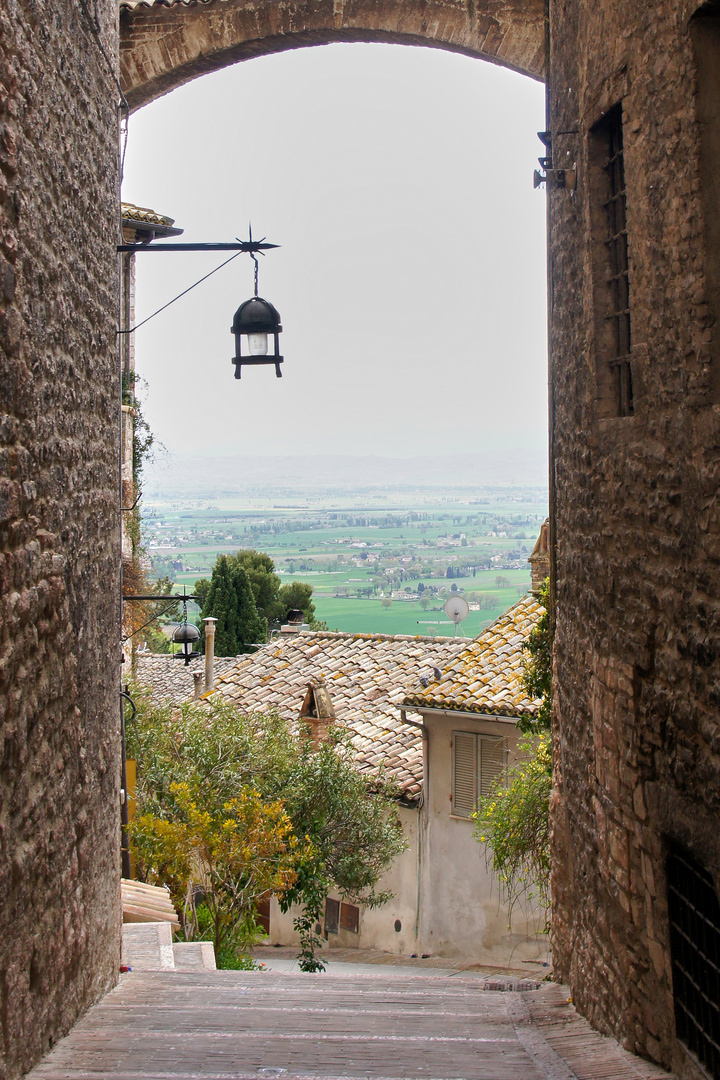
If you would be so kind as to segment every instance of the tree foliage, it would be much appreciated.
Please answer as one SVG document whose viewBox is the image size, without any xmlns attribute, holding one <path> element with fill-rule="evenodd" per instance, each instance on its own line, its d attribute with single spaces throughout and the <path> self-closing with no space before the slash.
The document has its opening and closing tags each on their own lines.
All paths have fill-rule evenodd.
<svg viewBox="0 0 720 1080">
<path fill-rule="evenodd" d="M 305 732 L 293 733 L 276 713 L 245 715 L 227 702 L 213 701 L 175 711 L 155 707 L 147 696 L 139 691 L 137 717 L 127 728 L 128 755 L 138 760 L 138 812 L 132 834 L 137 864 L 143 877 L 165 883 L 184 912 L 184 926 L 191 937 L 203 930 L 191 887 L 199 884 L 211 916 L 207 931 L 214 941 L 250 941 L 256 899 L 267 893 L 277 896 L 286 911 L 294 902 L 304 906 L 295 924 L 301 936 L 303 970 L 317 970 L 315 923 L 320 920 L 326 896 L 333 886 L 344 896 L 372 907 L 386 901 L 390 895 L 377 892 L 377 882 L 406 845 L 397 812 L 393 787 L 376 778 L 372 786 L 356 771 L 347 733 L 332 727 L 328 739 L 315 751 Z"/>
<path fill-rule="evenodd" d="M 315 925 L 321 921 L 325 900 L 333 884 L 344 897 L 370 908 L 382 905 L 391 898 L 392 893 L 375 891 L 377 884 L 394 859 L 407 846 L 395 806 L 392 785 L 377 779 L 370 790 L 367 782 L 355 769 L 352 762 L 353 755 L 348 736 L 335 726 L 317 751 L 313 752 L 308 740 L 302 741 L 284 792 L 285 804 L 298 832 L 309 840 L 312 854 L 300 867 L 297 882 L 281 899 L 281 907 L 287 911 L 292 903 L 301 903 L 305 907 L 294 923 L 301 940 L 301 967 L 305 970 L 323 970 L 325 965 L 315 957 L 315 950 L 321 943 L 314 933 Z"/>
<path fill-rule="evenodd" d="M 234 574 L 237 568 L 243 571 L 249 583 L 258 617 L 263 621 L 267 634 L 267 626 L 284 624 L 290 609 L 302 610 L 305 621 L 315 628 L 326 628 L 314 619 L 315 608 L 311 598 L 313 590 L 311 585 L 300 582 L 294 582 L 283 585 L 270 556 L 252 549 L 241 549 L 234 555 L 219 555 L 213 570 L 213 579 L 197 579 L 194 586 L 194 592 L 202 609 L 204 617 L 218 614 L 210 608 L 210 590 L 216 574 Z M 224 570 L 219 569 L 220 560 L 224 560 Z M 216 628 L 216 653 L 218 650 L 218 632 Z M 237 655 L 234 653 L 221 653 L 217 655 Z M 255 636 L 254 641 L 265 640 Z M 201 636 L 204 641 L 204 628 Z"/>
<path fill-rule="evenodd" d="M 245 571 L 251 586 L 258 614 L 269 624 L 278 621 L 284 617 L 285 612 L 280 613 L 279 593 L 281 586 L 281 579 L 275 571 L 273 560 L 267 554 L 251 549 L 240 549 L 234 557 L 237 562 Z"/>
<path fill-rule="evenodd" d="M 282 621 L 286 619 L 288 612 L 295 609 L 303 611 L 304 619 L 311 627 L 316 627 L 315 608 L 311 598 L 313 590 L 311 585 L 299 581 L 281 585 L 278 595 Z"/>
<path fill-rule="evenodd" d="M 282 894 L 296 882 L 299 860 L 298 841 L 281 801 L 266 801 L 251 787 L 242 787 L 236 796 L 221 803 L 208 797 L 203 785 L 173 782 L 168 789 L 173 811 L 163 818 L 147 812 L 136 817 L 132 830 L 134 843 L 146 869 L 154 868 L 154 876 L 164 879 L 178 899 L 182 896 L 186 933 L 190 938 L 198 935 L 198 914 L 194 899 L 193 883 L 198 882 L 202 891 L 203 903 L 212 921 L 212 936 L 218 956 L 223 956 L 227 939 L 243 932 L 257 902 L 268 893 Z"/>
<path fill-rule="evenodd" d="M 508 922 L 518 902 L 525 901 L 531 909 L 540 911 L 547 929 L 550 902 L 549 889 L 550 860 L 548 822 L 551 781 L 551 747 L 548 733 L 542 733 L 535 737 L 527 735 L 518 746 L 520 759 L 510 771 L 506 782 L 499 782 L 491 794 L 479 800 L 476 816 L 475 837 L 486 845 L 489 867 L 496 873 L 508 906 Z"/>
<path fill-rule="evenodd" d="M 202 618 L 211 616 L 217 619 L 215 630 L 215 653 L 219 656 L 236 656 L 250 651 L 250 645 L 267 641 L 267 623 L 258 613 L 250 583 L 245 570 L 234 557 L 222 555 L 216 561 L 202 611 Z"/>
<path fill-rule="evenodd" d="M 523 731 L 551 731 L 551 707 L 553 652 L 552 631 L 549 607 L 550 603 L 548 581 L 539 589 L 538 598 L 544 610 L 523 647 L 527 655 L 524 662 L 523 685 L 529 696 L 535 699 L 540 699 L 541 703 L 536 718 L 523 718 L 518 721 L 518 727 Z"/>
</svg>

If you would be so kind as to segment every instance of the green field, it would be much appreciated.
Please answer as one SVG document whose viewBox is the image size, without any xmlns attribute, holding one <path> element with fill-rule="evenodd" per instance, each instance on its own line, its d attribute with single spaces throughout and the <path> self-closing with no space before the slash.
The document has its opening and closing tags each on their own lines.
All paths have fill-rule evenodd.
<svg viewBox="0 0 720 1080">
<path fill-rule="evenodd" d="M 528 557 L 547 512 L 544 498 L 483 499 L 455 496 L 445 499 L 404 493 L 395 497 L 384 495 L 381 508 L 367 501 L 367 494 L 355 503 L 350 493 L 342 504 L 315 496 L 293 506 L 228 499 L 213 504 L 171 503 L 156 499 L 143 509 L 145 541 L 156 574 L 171 576 L 177 586 L 192 590 L 196 578 L 209 576 L 218 554 L 235 552 L 240 548 L 254 548 L 270 555 L 283 582 L 302 581 L 312 584 L 316 618 L 342 632 L 439 635 L 453 635 L 454 627 L 441 610 L 450 591 L 458 591 L 480 609 L 471 611 L 461 630 L 468 637 L 476 636 L 530 587 Z M 425 610 L 417 594 L 420 581 L 429 600 Z M 398 599 L 409 592 L 415 594 L 415 599 Z"/>
<path fill-rule="evenodd" d="M 325 621 L 330 629 L 347 632 L 444 636 L 454 636 L 454 627 L 442 610 L 443 604 L 439 599 L 424 610 L 417 601 L 405 601 L 393 600 L 390 608 L 384 608 L 380 599 L 339 598 L 319 592 L 313 595 L 317 618 Z M 497 601 L 493 607 L 471 612 L 466 620 L 461 623 L 458 632 L 459 636 L 475 637 L 529 589 L 530 579 L 528 572 L 510 571 L 505 575 L 514 579 L 511 586 L 501 589 L 486 590 L 488 594 L 492 593 Z"/>
</svg>

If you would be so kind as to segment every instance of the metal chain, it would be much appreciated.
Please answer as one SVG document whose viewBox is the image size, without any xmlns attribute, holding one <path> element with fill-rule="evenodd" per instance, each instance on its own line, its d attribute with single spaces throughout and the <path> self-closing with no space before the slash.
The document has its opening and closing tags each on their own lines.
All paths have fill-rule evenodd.
<svg viewBox="0 0 720 1080">
<path fill-rule="evenodd" d="M 258 297 L 258 285 L 259 263 L 258 259 L 253 255 L 252 256 L 255 264 L 254 275 L 254 293 L 255 297 Z"/>
</svg>

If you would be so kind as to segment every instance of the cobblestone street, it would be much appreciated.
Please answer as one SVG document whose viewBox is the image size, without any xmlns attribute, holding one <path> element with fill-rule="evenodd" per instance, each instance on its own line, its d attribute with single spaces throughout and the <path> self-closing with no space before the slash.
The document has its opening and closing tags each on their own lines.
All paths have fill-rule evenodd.
<svg viewBox="0 0 720 1080">
<path fill-rule="evenodd" d="M 659 1080 L 668 1074 L 622 1051 L 614 1041 L 595 1034 L 575 1013 L 563 988 L 549 983 L 532 992 L 486 991 L 477 978 L 442 974 L 406 975 L 383 969 L 376 973 L 307 975 L 281 972 L 141 972 L 126 976 L 29 1075 L 32 1080 L 144 1080 L 192 1080 L 254 1080 L 277 1075 L 284 1080 L 367 1078 L 375 1080 Z"/>
</svg>

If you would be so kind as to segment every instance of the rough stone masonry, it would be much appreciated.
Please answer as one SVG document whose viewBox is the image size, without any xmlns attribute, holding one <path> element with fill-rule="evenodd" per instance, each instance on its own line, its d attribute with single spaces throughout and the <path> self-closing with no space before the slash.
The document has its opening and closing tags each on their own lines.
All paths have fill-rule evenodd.
<svg viewBox="0 0 720 1080">
<path fill-rule="evenodd" d="M 118 194 L 117 90 L 92 30 L 91 19 L 113 68 L 117 61 L 117 15 L 109 0 L 86 5 L 78 0 L 4 0 L 0 8 L 0 747 L 0 905 L 0 1077 L 14 1077 L 31 1066 L 117 978 L 120 934 L 118 811 L 119 532 L 118 467 L 119 375 L 116 347 Z"/>
<path fill-rule="evenodd" d="M 571 983 L 576 1004 L 597 1027 L 685 1076 L 704 1075 L 676 1040 L 666 878 L 667 853 L 678 844 L 720 882 L 720 497 L 720 326 L 717 321 L 720 206 L 716 176 L 720 162 L 720 39 L 717 6 L 683 0 L 647 5 L 613 1 L 550 0 L 549 122 L 555 168 L 577 168 L 577 190 L 550 185 L 551 382 L 556 614 L 556 773 L 553 800 L 553 933 L 556 976 Z"/>
</svg>

